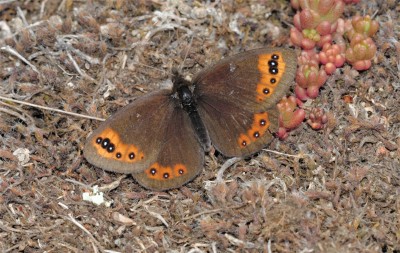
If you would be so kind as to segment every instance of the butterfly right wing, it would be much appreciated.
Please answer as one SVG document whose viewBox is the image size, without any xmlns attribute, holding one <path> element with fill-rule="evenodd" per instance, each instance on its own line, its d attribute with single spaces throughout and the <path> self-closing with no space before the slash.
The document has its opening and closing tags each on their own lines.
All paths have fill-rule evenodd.
<svg viewBox="0 0 400 253">
<path fill-rule="evenodd" d="M 155 161 L 159 154 L 166 132 L 165 127 L 168 123 L 174 110 L 174 105 L 170 99 L 170 91 L 166 90 L 161 90 L 141 97 L 120 110 L 100 125 L 89 137 L 85 145 L 84 152 L 85 158 L 92 164 L 105 170 L 121 173 L 138 173 L 143 171 Z"/>
<path fill-rule="evenodd" d="M 247 156 L 256 152 L 272 141 L 273 135 L 278 129 L 278 115 L 276 104 L 286 94 L 294 77 L 296 69 L 296 59 L 294 51 L 282 48 L 262 48 L 241 53 L 224 59 L 199 74 L 194 80 L 194 94 L 197 100 L 199 113 L 208 131 L 211 141 L 218 151 L 227 156 Z"/>
</svg>

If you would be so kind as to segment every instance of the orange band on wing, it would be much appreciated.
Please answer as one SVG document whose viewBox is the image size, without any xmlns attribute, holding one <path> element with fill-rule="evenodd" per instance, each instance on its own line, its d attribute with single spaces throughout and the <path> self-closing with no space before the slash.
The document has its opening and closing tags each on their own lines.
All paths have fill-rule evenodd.
<svg viewBox="0 0 400 253">
<path fill-rule="evenodd" d="M 167 180 L 177 178 L 187 174 L 187 168 L 185 165 L 181 164 L 176 164 L 173 166 L 162 166 L 157 163 L 152 164 L 149 168 L 145 170 L 147 177 L 156 180 Z"/>
<path fill-rule="evenodd" d="M 130 163 L 134 163 L 140 160 L 144 159 L 144 155 L 139 149 L 139 148 L 132 144 L 127 144 L 122 141 L 118 133 L 114 131 L 114 130 L 110 128 L 106 128 L 103 132 L 94 138 L 93 139 L 92 143 L 96 150 L 98 154 L 102 157 L 112 159 L 119 161 Z"/>
<path fill-rule="evenodd" d="M 251 126 L 248 130 L 247 133 L 243 133 L 239 136 L 238 141 L 238 143 L 241 148 L 244 148 L 263 136 L 264 136 L 269 127 L 270 123 L 267 112 L 261 112 L 263 113 L 258 113 L 254 115 L 254 118 Z"/>
<path fill-rule="evenodd" d="M 281 52 L 278 51 L 270 54 L 263 54 L 258 57 L 258 69 L 261 74 L 261 77 L 258 84 L 256 89 L 257 95 L 257 101 L 262 102 L 273 94 L 283 75 L 284 74 L 286 65 Z"/>
</svg>

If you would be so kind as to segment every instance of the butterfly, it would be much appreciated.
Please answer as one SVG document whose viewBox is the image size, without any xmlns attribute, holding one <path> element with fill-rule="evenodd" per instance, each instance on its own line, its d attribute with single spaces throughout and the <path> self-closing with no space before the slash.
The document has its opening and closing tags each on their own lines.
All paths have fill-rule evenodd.
<svg viewBox="0 0 400 253">
<path fill-rule="evenodd" d="M 194 178 L 201 172 L 204 165 L 205 152 L 209 151 L 212 146 L 226 157 L 246 157 L 260 150 L 272 141 L 279 125 L 276 105 L 289 89 L 289 84 L 293 81 L 297 63 L 296 56 L 293 50 L 281 48 L 262 48 L 244 52 L 224 59 L 201 72 L 190 82 L 174 71 L 172 77 L 173 86 L 172 90 L 165 89 L 152 92 L 140 97 L 118 111 L 99 126 L 88 138 L 83 151 L 85 157 L 89 163 L 108 171 L 131 174 L 140 185 L 151 190 L 161 191 L 180 187 Z"/>
</svg>

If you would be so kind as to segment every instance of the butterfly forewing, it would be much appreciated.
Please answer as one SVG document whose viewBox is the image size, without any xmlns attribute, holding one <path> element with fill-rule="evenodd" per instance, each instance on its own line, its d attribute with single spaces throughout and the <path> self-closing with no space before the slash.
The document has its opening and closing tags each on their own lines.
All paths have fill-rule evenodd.
<svg viewBox="0 0 400 253">
<path fill-rule="evenodd" d="M 167 125 L 174 110 L 174 104 L 170 100 L 170 91 L 162 90 L 141 97 L 122 109 L 102 123 L 100 127 L 91 134 L 86 143 L 84 150 L 84 155 L 87 160 L 94 165 L 106 170 L 122 173 L 137 173 L 144 170 L 153 163 L 158 156 L 162 142 L 166 134 L 165 124 Z"/>
<path fill-rule="evenodd" d="M 262 111 L 276 105 L 277 102 L 284 96 L 293 80 L 296 68 L 296 59 L 294 51 L 289 49 L 277 48 L 263 48 L 244 52 L 224 59 L 213 66 L 200 73 L 194 81 L 195 88 L 194 92 L 199 101 L 207 101 L 216 99 L 224 101 L 228 104 L 234 104 L 251 111 Z"/>
</svg>

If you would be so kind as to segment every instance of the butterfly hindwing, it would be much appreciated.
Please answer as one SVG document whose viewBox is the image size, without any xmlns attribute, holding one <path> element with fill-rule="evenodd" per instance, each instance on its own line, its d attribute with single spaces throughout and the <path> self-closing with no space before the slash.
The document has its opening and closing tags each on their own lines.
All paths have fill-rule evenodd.
<svg viewBox="0 0 400 253">
<path fill-rule="evenodd" d="M 226 156 L 233 157 L 247 156 L 256 152 L 263 148 L 273 139 L 273 135 L 278 129 L 278 113 L 276 108 L 272 108 L 268 110 L 255 113 L 234 104 L 227 104 L 225 101 L 220 104 L 216 101 L 212 101 L 215 103 L 202 103 L 199 107 L 199 112 L 205 124 L 212 142 L 216 149 Z"/>
<path fill-rule="evenodd" d="M 156 160 L 141 173 L 131 175 L 143 186 L 149 189 L 160 191 L 179 187 L 191 180 L 200 173 L 203 167 L 204 159 L 204 152 L 196 136 L 194 129 L 187 113 L 182 108 L 178 107 L 173 112 L 170 119 L 165 126 L 166 133 L 163 137 Z"/>
</svg>

